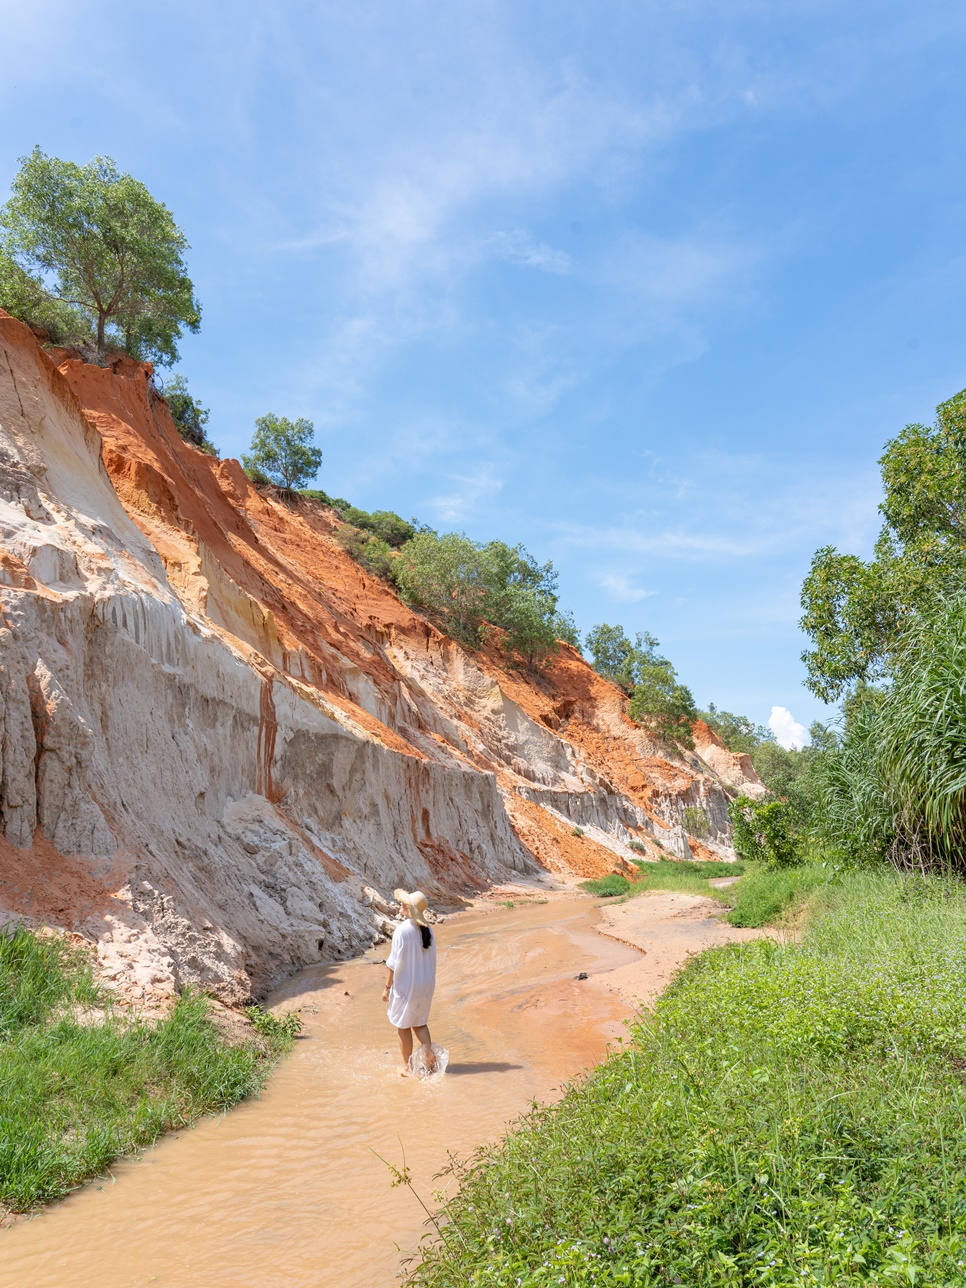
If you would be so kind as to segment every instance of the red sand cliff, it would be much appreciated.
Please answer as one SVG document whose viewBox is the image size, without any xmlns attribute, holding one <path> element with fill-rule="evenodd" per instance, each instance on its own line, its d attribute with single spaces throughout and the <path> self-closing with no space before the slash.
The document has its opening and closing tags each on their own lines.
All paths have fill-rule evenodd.
<svg viewBox="0 0 966 1288">
<path fill-rule="evenodd" d="M 3 662 L 9 714 L 5 746 L 27 693 L 40 757 L 62 754 L 45 743 L 43 712 L 51 702 L 70 712 L 76 734 L 70 808 L 31 784 L 39 831 L 26 851 L 29 804 L 9 808 L 0 852 L 0 901 L 69 924 L 69 900 L 38 896 L 39 873 L 48 872 L 50 889 L 86 889 L 87 932 L 103 943 L 131 942 L 133 961 L 151 960 L 159 988 L 167 954 L 173 981 L 219 976 L 230 999 L 314 958 L 351 951 L 368 932 L 364 887 L 417 879 L 440 898 L 473 889 L 514 871 L 596 875 L 626 866 L 632 837 L 650 850 L 709 855 L 727 847 L 726 795 L 698 756 L 670 757 L 623 713 L 624 697 L 567 646 L 540 676 L 507 668 L 496 651 L 469 654 L 404 605 L 385 583 L 363 572 L 333 540 L 338 516 L 315 502 L 255 490 L 235 461 L 215 461 L 180 439 L 145 367 L 124 357 L 98 368 L 60 351 L 45 356 L 28 330 L 0 314 L 0 426 L 4 431 L 6 519 L 0 531 L 0 586 L 9 643 Z M 142 794 L 153 810 L 153 783 L 163 781 L 180 815 L 176 828 L 156 802 L 164 837 L 148 827 L 132 796 Z M 138 666 L 156 688 L 150 707 L 125 727 L 120 687 L 138 691 Z M 705 809 L 713 851 L 686 837 L 680 822 L 687 805 Z M 715 772 L 731 783 L 743 768 L 702 728 L 697 746 L 718 757 Z M 105 941 L 96 925 L 98 888 L 130 931 Z M 54 815 L 87 821 L 60 827 L 62 858 L 39 820 Z M 273 918 L 291 941 L 284 952 L 268 946 Z M 285 876 L 266 862 L 265 853 L 285 855 Z M 79 462 L 72 474 L 59 468 L 73 452 Z"/>
</svg>

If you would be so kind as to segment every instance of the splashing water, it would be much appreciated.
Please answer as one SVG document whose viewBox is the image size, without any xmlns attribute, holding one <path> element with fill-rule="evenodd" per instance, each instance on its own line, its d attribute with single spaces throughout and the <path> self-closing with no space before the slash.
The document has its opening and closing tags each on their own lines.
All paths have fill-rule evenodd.
<svg viewBox="0 0 966 1288">
<path fill-rule="evenodd" d="M 441 1078 L 445 1073 L 449 1060 L 449 1054 L 447 1050 L 434 1043 L 428 1048 L 421 1046 L 414 1051 L 409 1060 L 409 1069 L 412 1076 L 420 1080 Z"/>
</svg>

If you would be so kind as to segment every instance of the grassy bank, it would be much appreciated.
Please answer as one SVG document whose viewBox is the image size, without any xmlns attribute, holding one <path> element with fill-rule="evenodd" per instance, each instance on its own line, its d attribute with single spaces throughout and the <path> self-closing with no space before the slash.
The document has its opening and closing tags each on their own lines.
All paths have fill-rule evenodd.
<svg viewBox="0 0 966 1288">
<path fill-rule="evenodd" d="M 710 898 L 730 909 L 727 920 L 737 927 L 760 927 L 776 923 L 795 915 L 818 887 L 828 884 L 836 878 L 836 870 L 828 864 L 815 862 L 780 869 L 753 863 L 723 863 L 663 860 L 639 864 L 640 876 L 632 879 L 616 874 L 581 883 L 584 889 L 599 897 L 629 897 L 655 891 L 678 891 Z M 722 889 L 711 885 L 710 880 L 721 877 L 741 877 L 735 884 Z"/>
<path fill-rule="evenodd" d="M 766 940 L 716 949 L 694 960 L 651 1013 L 634 1024 L 628 1046 L 553 1107 L 535 1109 L 502 1144 L 481 1152 L 447 1211 L 448 1221 L 411 1279 L 425 1288 L 485 1285 L 530 1288 L 540 1285 L 730 1285 L 958 1285 L 966 1282 L 966 1023 L 961 995 L 966 969 L 966 893 L 941 881 L 858 873 L 815 891 L 812 917 L 801 942 L 782 945 Z"/>
<path fill-rule="evenodd" d="M 199 996 L 181 998 L 168 1018 L 159 1023 L 137 1022 L 103 1008 L 106 1004 L 93 982 L 87 957 L 57 938 L 41 938 L 22 930 L 0 937 L 0 1208 L 21 1212 L 62 1195 L 109 1165 L 118 1156 L 152 1144 L 163 1132 L 186 1125 L 203 1114 L 227 1109 L 259 1089 L 273 1060 L 292 1040 L 283 1033 L 237 1044 L 228 1041 L 211 1021 L 207 1002 Z"/>
</svg>

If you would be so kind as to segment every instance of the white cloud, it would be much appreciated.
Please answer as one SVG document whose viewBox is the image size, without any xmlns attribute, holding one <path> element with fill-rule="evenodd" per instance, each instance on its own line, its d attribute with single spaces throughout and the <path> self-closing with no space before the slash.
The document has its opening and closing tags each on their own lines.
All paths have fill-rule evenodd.
<svg viewBox="0 0 966 1288">
<path fill-rule="evenodd" d="M 571 257 L 566 253 L 537 240 L 524 230 L 518 229 L 511 232 L 498 231 L 487 241 L 495 250 L 499 257 L 513 263 L 536 268 L 542 271 L 558 275 L 565 275 L 569 273 L 572 265 Z"/>
<path fill-rule="evenodd" d="M 633 585 L 631 579 L 625 574 L 605 574 L 601 579 L 601 585 L 610 592 L 615 599 L 621 602 L 634 603 L 656 594 L 656 591 L 651 590 Z"/>
<path fill-rule="evenodd" d="M 796 721 L 788 709 L 782 706 L 773 706 L 769 717 L 768 726 L 781 746 L 787 749 L 801 749 L 809 740 L 807 731 L 803 725 Z"/>
<path fill-rule="evenodd" d="M 470 475 L 453 475 L 453 482 L 458 485 L 451 493 L 433 498 L 430 503 L 442 521 L 450 523 L 464 520 L 477 506 L 479 502 L 485 498 L 497 495 L 503 489 L 503 481 L 495 477 L 491 466 L 485 466 Z"/>
</svg>

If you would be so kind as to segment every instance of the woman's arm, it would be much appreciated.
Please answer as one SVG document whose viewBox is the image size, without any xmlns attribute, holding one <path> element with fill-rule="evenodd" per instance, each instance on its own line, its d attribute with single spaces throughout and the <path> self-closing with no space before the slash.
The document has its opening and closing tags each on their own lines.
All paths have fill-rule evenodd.
<svg viewBox="0 0 966 1288">
<path fill-rule="evenodd" d="M 394 970 L 389 968 L 385 988 L 382 997 L 382 1001 L 388 1001 L 389 993 L 393 983 L 394 975 Z"/>
</svg>

